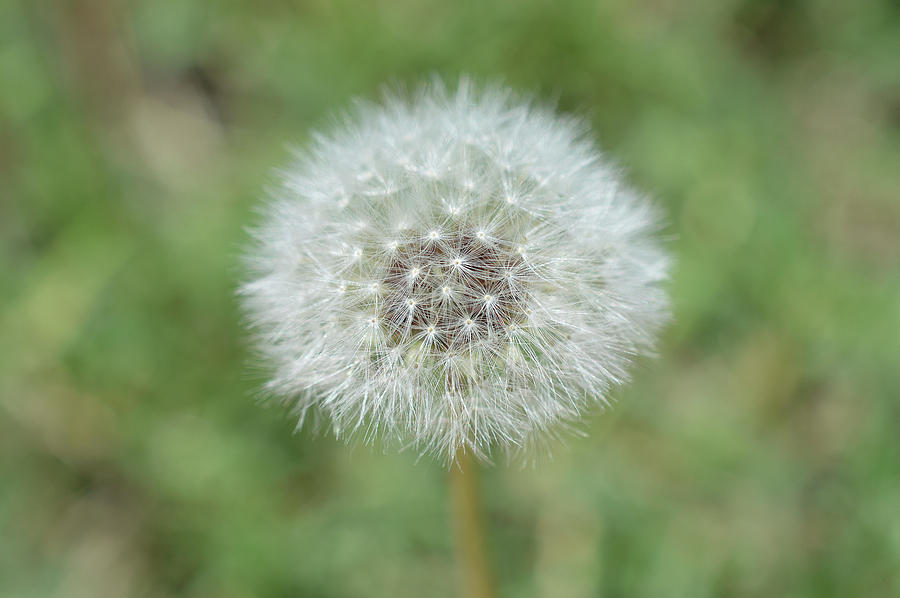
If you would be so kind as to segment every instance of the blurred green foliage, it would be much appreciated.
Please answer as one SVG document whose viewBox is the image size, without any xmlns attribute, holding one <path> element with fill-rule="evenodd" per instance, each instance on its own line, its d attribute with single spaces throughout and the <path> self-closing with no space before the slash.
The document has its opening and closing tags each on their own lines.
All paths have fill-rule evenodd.
<svg viewBox="0 0 900 598">
<path fill-rule="evenodd" d="M 660 360 L 638 364 L 635 384 L 616 392 L 617 408 L 586 420 L 583 430 L 534 466 L 486 468 L 483 483 L 493 560 L 502 596 L 826 596 L 900 596 L 900 67 L 900 5 L 892 1 L 838 2 L 803 0 L 413 2 L 52 0 L 3 1 L 0 13 L 0 595 L 15 597 L 453 596 L 455 568 L 443 469 L 429 460 L 341 445 L 306 431 L 292 436 L 293 422 L 279 409 L 261 409 L 253 400 L 261 375 L 251 367 L 234 293 L 245 226 L 289 151 L 355 96 L 374 97 L 384 82 L 413 84 L 432 73 L 499 79 L 592 120 L 599 143 L 667 210 L 677 267 L 671 287 L 675 317 L 660 346 Z"/>
</svg>

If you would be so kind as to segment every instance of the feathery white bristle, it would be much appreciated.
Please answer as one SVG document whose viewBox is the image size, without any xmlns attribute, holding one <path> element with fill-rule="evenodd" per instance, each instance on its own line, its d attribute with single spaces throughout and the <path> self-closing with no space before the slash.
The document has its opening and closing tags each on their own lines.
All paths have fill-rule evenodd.
<svg viewBox="0 0 900 598">
<path fill-rule="evenodd" d="M 653 236 L 656 226 L 653 207 L 627 187 L 584 134 L 579 123 L 517 99 L 499 86 L 478 91 L 465 78 L 454 92 L 434 82 L 409 100 L 392 95 L 381 105 L 364 105 L 340 127 L 316 138 L 313 146 L 285 173 L 283 186 L 268 206 L 248 259 L 253 277 L 242 286 L 243 301 L 257 335 L 257 346 L 274 369 L 268 389 L 293 403 L 300 414 L 318 410 L 330 418 L 337 435 L 394 438 L 450 459 L 462 448 L 485 458 L 492 447 L 522 448 L 578 418 L 591 404 L 604 403 L 610 387 L 626 380 L 629 360 L 649 347 L 666 314 L 667 300 L 659 285 L 667 276 L 668 258 Z"/>
</svg>

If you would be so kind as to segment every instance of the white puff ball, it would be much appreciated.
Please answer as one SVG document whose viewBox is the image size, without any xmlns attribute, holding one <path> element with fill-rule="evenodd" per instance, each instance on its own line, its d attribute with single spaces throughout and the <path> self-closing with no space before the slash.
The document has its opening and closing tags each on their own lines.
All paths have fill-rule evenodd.
<svg viewBox="0 0 900 598">
<path fill-rule="evenodd" d="M 266 207 L 247 258 L 252 275 L 240 290 L 258 347 L 273 372 L 266 389 L 295 406 L 301 422 L 310 410 L 327 416 L 339 438 L 359 433 L 369 440 L 383 438 L 451 459 L 461 449 L 485 458 L 492 447 L 523 448 L 574 421 L 589 407 L 604 402 L 611 386 L 625 382 L 630 359 L 650 347 L 655 333 L 666 318 L 666 297 L 660 286 L 667 276 L 669 259 L 654 236 L 656 221 L 652 206 L 630 189 L 587 138 L 579 120 L 559 117 L 496 86 L 478 90 L 464 78 L 453 92 L 437 82 L 422 87 L 411 99 L 391 95 L 381 105 L 362 104 L 336 128 L 322 135 L 283 173 L 282 184 Z"/>
</svg>

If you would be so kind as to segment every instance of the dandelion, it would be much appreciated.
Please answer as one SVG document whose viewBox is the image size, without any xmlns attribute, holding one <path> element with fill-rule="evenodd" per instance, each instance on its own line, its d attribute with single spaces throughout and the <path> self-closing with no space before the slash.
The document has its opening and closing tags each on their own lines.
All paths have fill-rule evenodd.
<svg viewBox="0 0 900 598">
<path fill-rule="evenodd" d="M 666 315 L 666 297 L 659 284 L 667 277 L 668 259 L 655 237 L 657 222 L 653 206 L 624 183 L 620 174 L 596 149 L 579 120 L 560 117 L 497 86 L 479 89 L 464 79 L 452 92 L 436 81 L 410 97 L 390 96 L 381 104 L 362 104 L 335 129 L 321 136 L 286 170 L 257 230 L 248 260 L 253 277 L 240 289 L 261 353 L 273 371 L 266 389 L 294 406 L 301 422 L 310 412 L 326 416 L 338 437 L 386 438 L 450 460 L 462 450 L 486 459 L 492 449 L 523 449 L 568 427 L 592 407 L 609 402 L 609 390 L 627 380 L 629 362 L 649 348 Z"/>
</svg>

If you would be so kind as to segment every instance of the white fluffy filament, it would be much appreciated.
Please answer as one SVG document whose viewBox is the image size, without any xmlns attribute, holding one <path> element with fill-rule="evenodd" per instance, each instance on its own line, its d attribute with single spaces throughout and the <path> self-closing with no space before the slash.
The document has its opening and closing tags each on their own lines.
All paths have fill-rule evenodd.
<svg viewBox="0 0 900 598">
<path fill-rule="evenodd" d="M 519 449 L 577 419 L 592 404 L 605 403 L 609 388 L 626 380 L 629 359 L 648 348 L 666 315 L 666 298 L 659 285 L 667 276 L 668 258 L 653 236 L 656 225 L 653 208 L 629 188 L 584 135 L 580 124 L 515 98 L 502 87 L 479 91 L 464 79 L 452 93 L 438 83 L 423 87 L 413 99 L 390 97 L 381 105 L 363 105 L 338 128 L 321 137 L 284 173 L 282 186 L 268 206 L 248 259 L 252 275 L 241 291 L 262 354 L 274 370 L 267 389 L 294 404 L 301 418 L 310 410 L 328 415 L 337 435 L 393 438 L 449 459 L 463 447 L 484 458 L 492 446 Z"/>
</svg>

